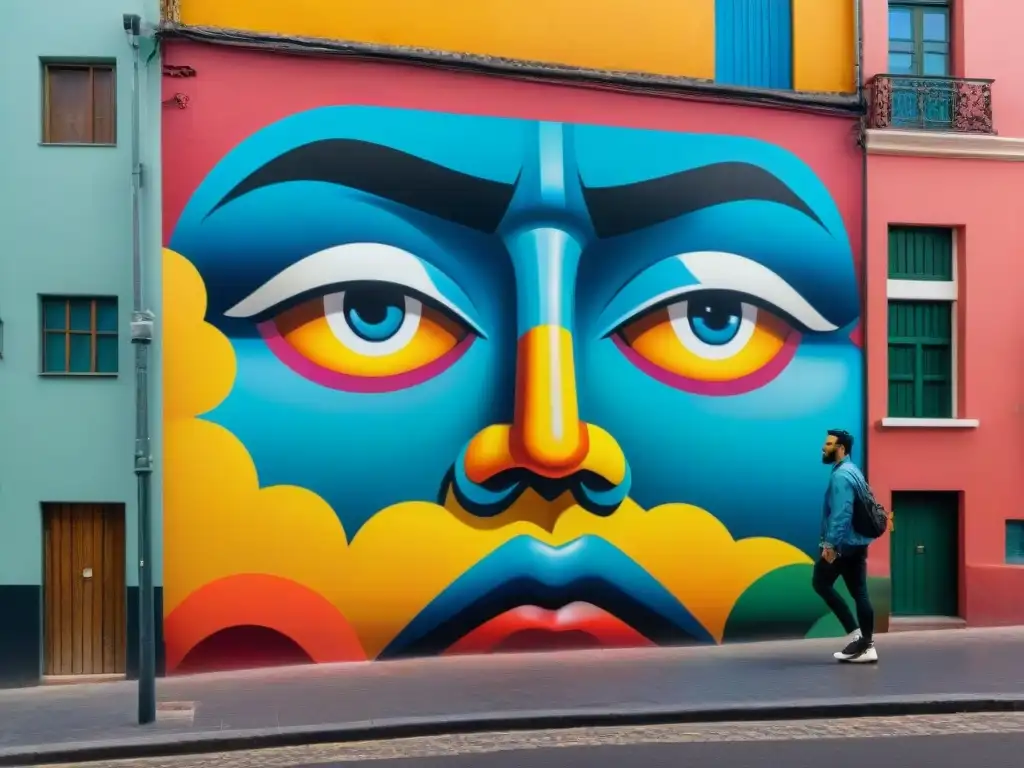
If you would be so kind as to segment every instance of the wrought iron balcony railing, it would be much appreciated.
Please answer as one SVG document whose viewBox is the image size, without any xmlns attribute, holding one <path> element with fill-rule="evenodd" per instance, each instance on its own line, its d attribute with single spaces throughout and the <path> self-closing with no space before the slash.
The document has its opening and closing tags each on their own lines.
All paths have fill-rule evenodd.
<svg viewBox="0 0 1024 768">
<path fill-rule="evenodd" d="M 994 133 L 992 111 L 992 80 L 968 79 L 944 77 L 882 74 L 874 77 L 870 85 L 869 127 L 881 129 L 914 129 L 919 130 L 990 134 Z"/>
</svg>

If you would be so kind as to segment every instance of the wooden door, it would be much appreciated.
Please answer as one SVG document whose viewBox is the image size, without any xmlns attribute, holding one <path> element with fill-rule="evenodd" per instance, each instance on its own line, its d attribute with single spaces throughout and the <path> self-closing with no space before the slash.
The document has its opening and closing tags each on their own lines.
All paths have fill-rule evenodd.
<svg viewBox="0 0 1024 768">
<path fill-rule="evenodd" d="M 957 492 L 895 492 L 893 496 L 894 529 L 891 536 L 892 611 L 894 615 L 913 616 L 958 616 L 959 537 L 958 533 L 959 499 Z"/>
<path fill-rule="evenodd" d="M 125 568 L 125 522 L 123 504 L 44 504 L 44 594 L 45 676 L 124 674 L 125 670 Z"/>
</svg>

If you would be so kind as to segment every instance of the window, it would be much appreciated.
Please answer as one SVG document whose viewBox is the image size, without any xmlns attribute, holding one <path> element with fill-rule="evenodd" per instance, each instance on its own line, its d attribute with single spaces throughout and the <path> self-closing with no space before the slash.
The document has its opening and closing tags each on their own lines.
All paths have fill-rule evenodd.
<svg viewBox="0 0 1024 768">
<path fill-rule="evenodd" d="M 950 302 L 890 300 L 888 311 L 889 334 L 888 343 L 889 397 L 889 415 L 894 417 L 915 418 L 952 418 L 952 311 Z"/>
<path fill-rule="evenodd" d="M 42 373 L 69 375 L 112 375 L 118 373 L 118 337 L 117 298 L 43 297 L 42 302 Z"/>
<path fill-rule="evenodd" d="M 115 70 L 113 65 L 62 64 L 44 65 L 44 93 L 43 144 L 60 144 L 111 145 L 116 143 Z"/>
<path fill-rule="evenodd" d="M 889 4 L 889 74 L 928 76 L 948 76 L 950 72 L 950 38 L 949 9 L 947 0 L 909 0 L 902 2 Z"/>
<path fill-rule="evenodd" d="M 1006 525 L 1005 536 L 1006 562 L 1009 564 L 1024 565 L 1024 520 L 1007 520 Z"/>
<path fill-rule="evenodd" d="M 956 372 L 955 325 L 957 289 L 953 230 L 940 228 L 890 227 L 889 237 L 888 324 L 888 415 L 894 418 L 955 419 L 956 397 Z"/>
<path fill-rule="evenodd" d="M 791 0 L 715 0 L 715 36 L 716 82 L 732 85 L 778 89 L 793 89 L 792 63 L 792 19 Z"/>
</svg>

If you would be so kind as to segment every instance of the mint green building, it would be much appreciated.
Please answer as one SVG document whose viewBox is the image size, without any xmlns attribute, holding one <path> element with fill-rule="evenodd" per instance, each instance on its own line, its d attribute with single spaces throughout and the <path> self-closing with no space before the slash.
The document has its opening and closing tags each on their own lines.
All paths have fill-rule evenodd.
<svg viewBox="0 0 1024 768">
<path fill-rule="evenodd" d="M 138 494 L 135 470 L 136 381 L 131 326 L 133 315 L 133 253 L 139 251 L 144 307 L 156 313 L 148 391 L 154 470 L 159 470 L 160 422 L 159 308 L 161 63 L 149 30 L 158 19 L 158 0 L 4 0 L 0 12 L 0 68 L 4 73 L 4 118 L 0 125 L 0 450 L 0 686 L 33 684 L 50 675 L 130 676 L 138 670 Z M 160 472 L 152 471 L 154 579 L 160 585 Z M 142 174 L 137 208 L 132 204 L 135 136 Z M 133 88 L 136 50 L 131 41 L 138 38 L 138 99 Z M 139 16 L 140 38 L 129 36 L 132 16 Z M 157 587 L 155 613 L 161 610 Z"/>
</svg>

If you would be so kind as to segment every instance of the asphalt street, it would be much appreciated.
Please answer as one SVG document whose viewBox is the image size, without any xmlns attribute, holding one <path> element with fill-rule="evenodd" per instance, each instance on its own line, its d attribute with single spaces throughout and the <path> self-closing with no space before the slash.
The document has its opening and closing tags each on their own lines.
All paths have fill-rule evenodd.
<svg viewBox="0 0 1024 768">
<path fill-rule="evenodd" d="M 991 768 L 1018 768 L 1024 748 L 1024 713 L 983 715 L 954 715 L 758 723 L 735 723 L 565 730 L 449 736 L 262 750 L 186 757 L 79 764 L 73 768 L 329 768 L 581 768 L 680 768 L 821 768 L 858 768 L 890 765 L 905 768 L 962 768 L 979 764 Z"/>
</svg>

